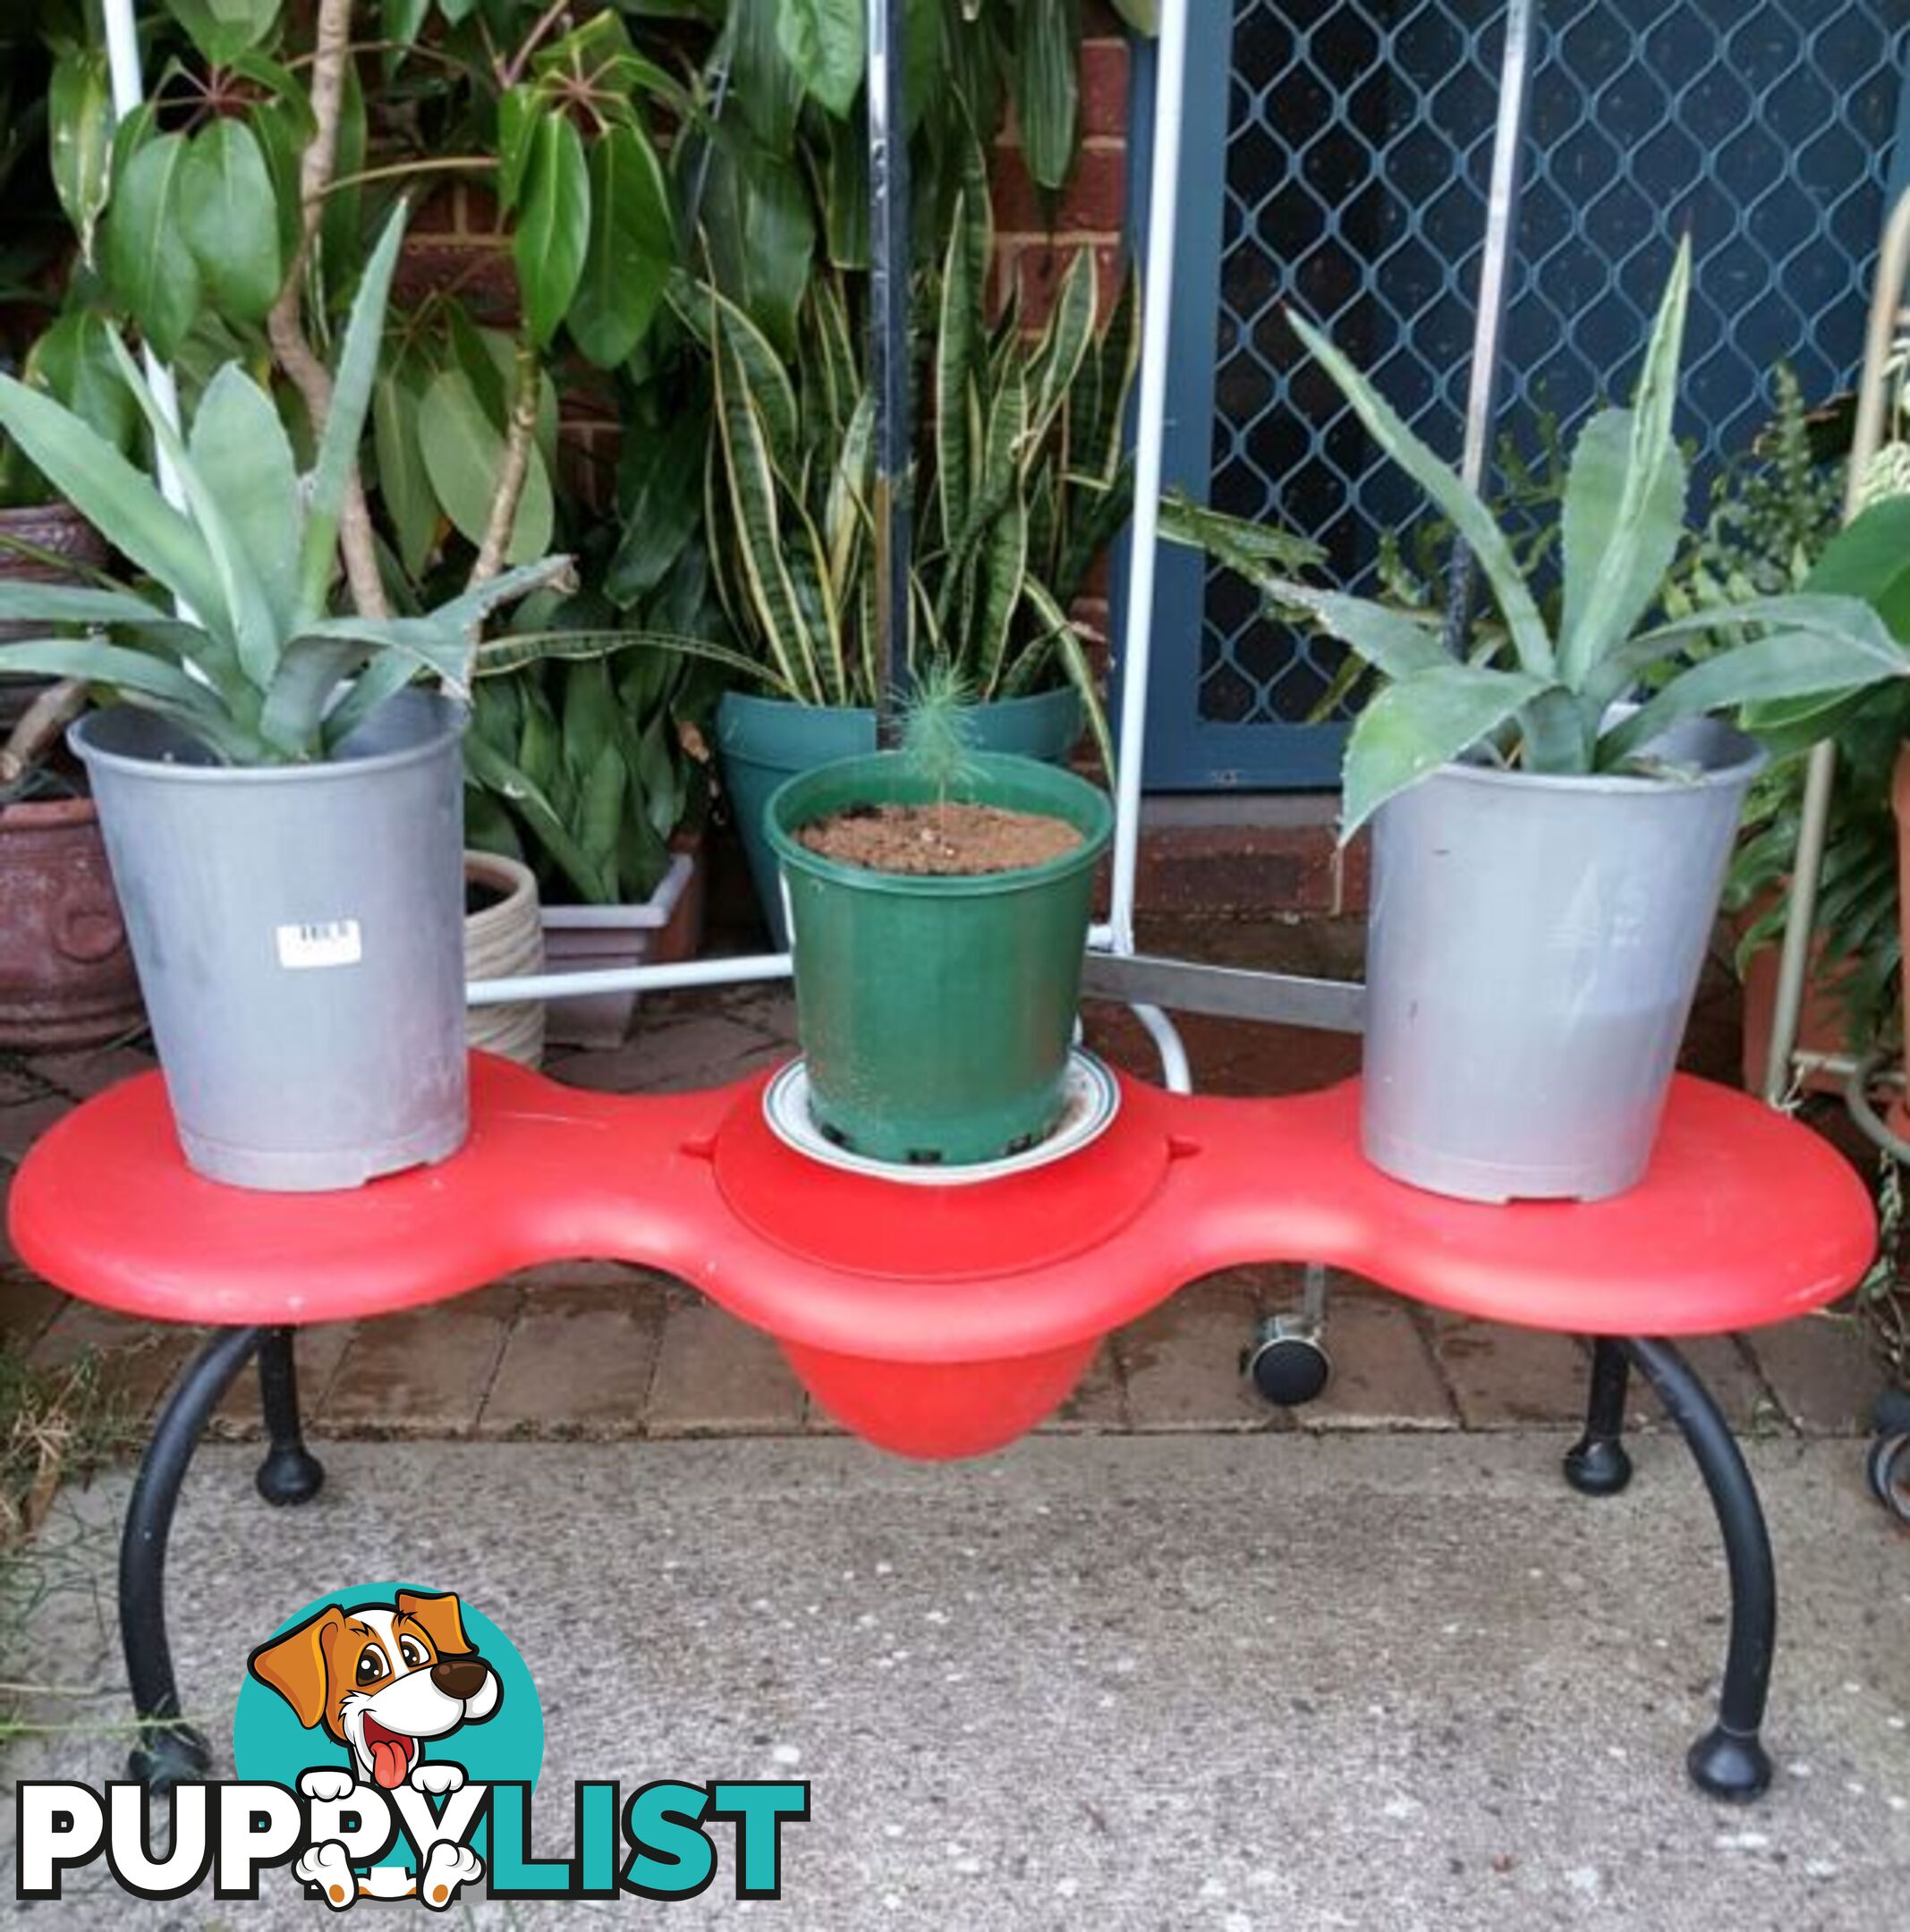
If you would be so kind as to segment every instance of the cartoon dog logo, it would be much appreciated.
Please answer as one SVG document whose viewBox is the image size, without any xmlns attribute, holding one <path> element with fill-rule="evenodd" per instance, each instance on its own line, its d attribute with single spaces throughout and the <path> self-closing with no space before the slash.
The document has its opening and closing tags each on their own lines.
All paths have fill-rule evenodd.
<svg viewBox="0 0 1910 1932">
<path fill-rule="evenodd" d="M 358 1784 L 394 1792 L 404 1785 L 430 1795 L 454 1792 L 466 1783 L 464 1767 L 446 1758 L 426 1758 L 426 1747 L 497 1714 L 503 1696 L 500 1680 L 466 1636 L 458 1597 L 400 1589 L 390 1605 L 329 1606 L 251 1653 L 250 1673 L 285 1699 L 305 1729 L 319 1729 L 349 1752 L 352 1769 L 310 1769 L 299 1781 L 307 1796 L 322 1801 L 344 1799 Z M 468 1846 L 439 1843 L 415 1877 L 397 1868 L 377 1868 L 359 1877 L 342 1842 L 312 1845 L 293 1865 L 296 1877 L 318 1887 L 334 1909 L 343 1909 L 360 1897 L 416 1897 L 440 1911 L 483 1875 L 483 1862 Z"/>
</svg>

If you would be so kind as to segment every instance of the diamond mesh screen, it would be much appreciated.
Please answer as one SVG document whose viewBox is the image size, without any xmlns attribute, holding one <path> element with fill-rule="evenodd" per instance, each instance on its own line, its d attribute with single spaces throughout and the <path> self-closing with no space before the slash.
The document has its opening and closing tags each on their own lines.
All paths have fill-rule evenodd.
<svg viewBox="0 0 1910 1932">
<path fill-rule="evenodd" d="M 1677 233 L 1691 231 L 1697 258 L 1679 430 L 1711 455 L 1737 448 L 1765 419 L 1771 365 L 1787 358 L 1812 396 L 1855 377 L 1909 33 L 1903 0 L 1551 0 L 1541 7 L 1500 412 L 1507 429 L 1545 407 L 1567 421 L 1630 382 Z M 1219 283 L 1211 500 L 1231 513 L 1281 519 L 1328 544 L 1336 581 L 1370 582 L 1379 535 L 1416 513 L 1414 494 L 1377 454 L 1324 377 L 1305 365 L 1280 313 L 1288 299 L 1321 321 L 1437 450 L 1457 459 L 1503 32 L 1499 0 L 1236 0 Z M 1330 646 L 1265 622 L 1238 584 L 1215 570 L 1207 580 L 1198 719 L 1220 723 L 1306 719 L 1335 667 Z"/>
</svg>

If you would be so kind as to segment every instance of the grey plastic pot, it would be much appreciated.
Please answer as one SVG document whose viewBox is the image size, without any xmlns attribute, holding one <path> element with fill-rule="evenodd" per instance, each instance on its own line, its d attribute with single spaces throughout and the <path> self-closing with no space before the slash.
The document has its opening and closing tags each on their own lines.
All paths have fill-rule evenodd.
<svg viewBox="0 0 1910 1932">
<path fill-rule="evenodd" d="M 1653 751 L 1701 772 L 1694 779 L 1533 776 L 1463 763 L 1444 767 L 1386 804 L 1375 818 L 1370 919 L 1362 1139 L 1367 1158 L 1390 1175 L 1441 1194 L 1478 1200 L 1606 1198 L 1635 1184 L 1646 1169 L 1710 938 L 1744 795 L 1763 760 L 1753 740 L 1721 724 L 1702 722 L 1667 734 Z"/>
<path fill-rule="evenodd" d="M 123 705 L 82 717 L 69 735 L 86 763 L 183 1148 L 191 1166 L 214 1181 L 286 1192 L 350 1188 L 381 1174 L 446 1157 L 463 1143 L 468 1122 L 464 1030 L 461 706 L 414 691 L 382 707 L 329 763 L 272 767 L 222 767 L 195 741 L 153 715 Z"/>
<path fill-rule="evenodd" d="M 789 944 L 777 869 L 764 818 L 768 799 L 786 779 L 841 758 L 875 753 L 878 742 L 877 715 L 870 708 L 813 707 L 734 691 L 723 695 L 717 715 L 717 746 L 725 789 L 728 795 L 760 907 L 777 950 Z M 1033 695 L 979 704 L 970 713 L 975 750 L 1031 758 L 1050 765 L 1065 765 L 1084 730 L 1082 701 L 1073 688 L 1064 687 Z"/>
</svg>

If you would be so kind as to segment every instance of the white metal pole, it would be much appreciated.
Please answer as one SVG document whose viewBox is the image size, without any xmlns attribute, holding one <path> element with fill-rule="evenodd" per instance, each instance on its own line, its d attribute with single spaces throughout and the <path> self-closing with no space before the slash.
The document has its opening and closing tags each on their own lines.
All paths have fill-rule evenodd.
<svg viewBox="0 0 1910 1932">
<path fill-rule="evenodd" d="M 1162 470 L 1187 49 L 1190 0 L 1163 0 L 1157 66 L 1143 278 L 1133 508 L 1120 670 L 1122 679 L 1111 904 L 1111 950 L 1119 954 L 1134 951 L 1133 921 Z"/>
<path fill-rule="evenodd" d="M 134 0 L 102 0 L 115 121 L 123 121 L 143 104 L 143 84 L 136 30 Z M 163 414 L 176 429 L 181 415 L 173 373 L 148 343 L 142 347 L 142 360 L 148 384 Z M 183 490 L 170 462 L 161 451 L 157 453 L 157 481 L 163 495 L 176 508 L 185 508 Z"/>
</svg>

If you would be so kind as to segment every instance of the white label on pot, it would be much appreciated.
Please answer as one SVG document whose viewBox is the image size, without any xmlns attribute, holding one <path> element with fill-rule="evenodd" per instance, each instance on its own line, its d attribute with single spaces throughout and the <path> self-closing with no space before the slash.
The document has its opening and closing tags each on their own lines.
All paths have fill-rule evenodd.
<svg viewBox="0 0 1910 1932">
<path fill-rule="evenodd" d="M 276 931 L 277 956 L 282 969 L 299 970 L 347 966 L 360 962 L 363 955 L 360 924 L 355 919 L 310 923 L 280 925 Z"/>
</svg>

